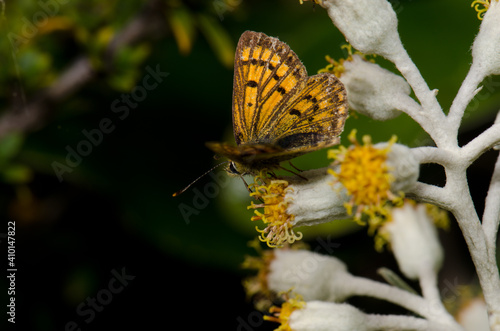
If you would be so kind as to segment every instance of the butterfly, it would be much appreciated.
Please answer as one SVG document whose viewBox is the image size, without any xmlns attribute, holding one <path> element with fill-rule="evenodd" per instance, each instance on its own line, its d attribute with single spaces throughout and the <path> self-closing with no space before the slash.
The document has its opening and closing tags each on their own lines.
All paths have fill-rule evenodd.
<svg viewBox="0 0 500 331">
<path fill-rule="evenodd" d="M 308 76 L 305 66 L 287 44 L 278 39 L 258 32 L 246 31 L 240 36 L 235 55 L 232 112 L 233 129 L 236 145 L 218 142 L 207 142 L 207 147 L 217 154 L 230 160 L 227 169 L 228 173 L 236 175 L 256 174 L 260 170 L 280 167 L 280 162 L 317 150 L 338 144 L 348 113 L 346 90 L 342 83 L 333 74 L 325 73 Z"/>
</svg>

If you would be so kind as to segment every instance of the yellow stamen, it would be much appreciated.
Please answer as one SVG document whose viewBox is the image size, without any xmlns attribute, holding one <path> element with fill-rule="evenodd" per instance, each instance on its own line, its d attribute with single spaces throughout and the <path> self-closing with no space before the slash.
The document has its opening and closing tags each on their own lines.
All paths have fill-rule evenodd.
<svg viewBox="0 0 500 331">
<path fill-rule="evenodd" d="M 393 176 L 389 172 L 390 168 L 386 165 L 387 155 L 396 138 L 391 139 L 388 147 L 383 149 L 375 148 L 371 142 L 371 137 L 367 136 L 363 136 L 363 146 L 358 143 L 355 136 L 356 132 L 354 129 L 348 137 L 353 144 L 350 148 L 329 153 L 329 156 L 335 159 L 340 166 L 340 171 L 336 172 L 329 168 L 329 172 L 336 177 L 338 182 L 341 182 L 347 190 L 349 195 L 354 196 L 354 205 L 378 205 L 383 201 L 388 199 L 390 192 L 390 186 L 393 180 Z"/>
<path fill-rule="evenodd" d="M 273 306 L 269 309 L 271 316 L 267 315 L 264 316 L 264 320 L 275 322 L 282 324 L 274 331 L 292 331 L 292 330 L 289 324 L 289 319 L 291 315 L 295 310 L 304 308 L 305 303 L 299 295 L 294 298 L 290 298 L 285 302 L 283 303 L 281 307 Z"/>
<path fill-rule="evenodd" d="M 310 0 L 314 3 L 312 4 L 317 4 L 321 5 L 322 4 L 322 0 Z M 309 1 L 307 0 L 299 0 L 299 2 L 301 5 L 305 2 L 303 1 Z"/>
<path fill-rule="evenodd" d="M 433 220 L 436 227 L 441 228 L 445 230 L 448 230 L 450 225 L 450 221 L 449 217 L 448 212 L 434 205 L 430 204 L 426 204 L 427 213 L 430 215 Z"/>
<path fill-rule="evenodd" d="M 275 297 L 275 296 L 268 286 L 268 275 L 270 271 L 269 266 L 274 258 L 274 251 L 270 250 L 264 250 L 261 248 L 260 241 L 256 239 L 248 243 L 248 245 L 254 248 L 260 256 L 254 256 L 246 255 L 244 261 L 241 266 L 242 268 L 257 271 L 256 275 L 250 276 L 243 280 L 243 285 L 248 299 L 253 299 L 256 308 L 261 311 L 265 311 L 272 305 L 272 301 Z"/>
<path fill-rule="evenodd" d="M 339 59 L 338 61 L 332 58 L 328 55 L 325 56 L 326 61 L 330 63 L 324 68 L 318 70 L 318 73 L 331 73 L 338 77 L 342 75 L 345 70 L 344 63 L 347 61 L 353 61 L 353 55 L 359 55 L 363 60 L 374 63 L 376 62 L 373 58 L 369 59 L 368 56 L 358 51 L 353 52 L 352 45 L 348 44 L 344 44 L 340 48 L 347 51 L 347 57 Z M 371 55 L 374 57 L 376 55 Z"/>
<path fill-rule="evenodd" d="M 264 202 L 260 204 L 251 203 L 248 209 L 254 209 L 255 215 L 250 219 L 253 221 L 262 220 L 266 226 L 263 230 L 256 227 L 257 232 L 259 232 L 259 240 L 266 243 L 270 247 L 280 247 L 287 243 L 291 244 L 297 240 L 302 239 L 302 233 L 294 233 L 293 226 L 294 215 L 287 214 L 287 203 L 285 200 L 285 195 L 290 189 L 286 180 L 273 180 L 265 175 L 265 171 L 261 171 L 254 179 L 254 183 L 249 187 L 254 190 L 250 195 Z M 263 212 L 258 211 L 259 208 L 263 208 Z"/>
<path fill-rule="evenodd" d="M 378 229 L 386 222 L 391 219 L 390 207 L 401 203 L 403 197 L 393 194 L 390 190 L 394 178 L 390 172 L 390 168 L 387 164 L 387 155 L 397 138 L 393 135 L 386 148 L 377 148 L 373 146 L 371 137 L 367 135 L 363 136 L 361 146 L 356 137 L 356 129 L 348 135 L 348 139 L 352 144 L 349 148 L 342 147 L 336 150 L 328 150 L 328 157 L 334 159 L 333 166 L 339 166 L 339 170 L 327 169 L 336 179 L 334 183 L 340 182 L 351 198 L 344 206 L 348 214 L 353 216 L 354 221 L 362 225 L 368 225 L 368 234 L 376 236 L 376 247 L 381 247 L 380 240 L 377 236 Z"/>
<path fill-rule="evenodd" d="M 484 15 L 489 8 L 490 4 L 491 4 L 491 0 L 476 0 L 471 3 L 471 7 L 474 7 L 475 11 L 476 9 L 478 19 L 481 20 L 483 19 Z M 499 0 L 495 0 L 497 1 Z"/>
</svg>

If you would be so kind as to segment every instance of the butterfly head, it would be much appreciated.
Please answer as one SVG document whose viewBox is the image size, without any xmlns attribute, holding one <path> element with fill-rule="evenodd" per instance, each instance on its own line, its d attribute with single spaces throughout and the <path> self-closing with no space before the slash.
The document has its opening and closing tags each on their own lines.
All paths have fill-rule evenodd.
<svg viewBox="0 0 500 331">
<path fill-rule="evenodd" d="M 245 175 L 252 174 L 252 170 L 242 164 L 234 161 L 229 161 L 228 166 L 227 165 L 226 170 L 229 175 L 236 176 L 241 176 Z"/>
</svg>

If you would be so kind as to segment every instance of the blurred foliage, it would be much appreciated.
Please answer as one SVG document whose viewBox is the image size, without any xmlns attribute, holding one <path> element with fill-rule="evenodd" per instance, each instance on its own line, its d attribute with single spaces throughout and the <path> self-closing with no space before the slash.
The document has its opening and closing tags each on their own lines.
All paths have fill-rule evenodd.
<svg viewBox="0 0 500 331">
<path fill-rule="evenodd" d="M 25 249 L 27 271 L 37 272 L 47 265 L 57 265 L 57 277 L 46 285 L 61 301 L 54 302 L 54 311 L 45 304 L 46 292 L 38 288 L 32 290 L 42 298 L 31 302 L 37 307 L 34 320 L 44 329 L 63 328 L 51 318 L 59 309 L 68 313 L 63 322 L 75 317 L 75 305 L 94 293 L 106 282 L 113 267 L 136 266 L 136 272 L 150 271 L 146 278 L 158 281 L 168 276 L 179 282 L 201 272 L 208 273 L 221 269 L 236 273 L 248 249 L 246 243 L 256 235 L 247 207 L 249 198 L 240 179 L 228 178 L 220 168 L 177 198 L 170 196 L 212 166 L 212 154 L 204 146 L 204 142 L 214 140 L 233 141 L 231 127 L 232 63 L 237 40 L 244 30 L 261 31 L 287 42 L 299 56 L 311 75 L 326 65 L 325 54 L 337 59 L 344 56 L 340 46 L 346 42 L 322 8 L 289 0 L 219 0 L 201 1 L 162 0 L 156 12 L 164 19 L 164 31 L 118 49 L 109 68 L 105 55 L 111 41 L 136 17 L 142 14 L 147 1 L 43 0 L 5 2 L 5 14 L 0 26 L 6 38 L 0 38 L 0 104 L 2 111 L 17 106 L 23 111 L 23 104 L 47 90 L 78 57 L 87 57 L 99 75 L 88 84 L 53 107 L 54 115 L 35 132 L 11 134 L 0 141 L 1 219 L 15 220 L 24 239 L 19 249 Z M 433 1 L 393 1 L 400 20 L 399 28 L 404 45 L 431 88 L 439 88 L 438 98 L 445 110 L 449 107 L 471 63 L 470 46 L 480 23 L 468 4 L 449 0 Z M 401 143 L 413 146 L 432 144 L 425 133 L 405 114 L 391 121 L 377 122 L 360 115 L 350 116 L 344 132 L 357 127 L 359 134 L 370 134 L 375 142 L 387 140 L 395 133 Z M 343 243 L 339 252 L 355 271 L 362 272 L 379 260 L 367 254 L 373 247 L 372 240 L 356 241 L 353 232 L 359 228 L 348 222 L 335 223 L 304 230 L 312 242 L 320 234 Z M 493 78 L 470 105 L 463 127 L 464 138 L 491 123 L 500 101 L 498 78 Z M 134 102 L 133 89 L 143 86 L 145 77 L 152 74 L 147 69 L 170 73 L 142 99 Z M 68 164 L 69 150 L 83 150 L 86 141 L 91 150 L 59 180 L 53 168 L 53 163 Z M 326 151 L 319 151 L 298 158 L 293 164 L 303 169 L 327 166 Z M 477 170 L 483 176 L 470 183 L 478 186 L 478 201 L 483 198 L 488 180 L 483 172 L 490 167 L 487 157 L 478 161 Z M 94 145 L 84 133 L 98 129 L 105 118 L 115 127 Z M 204 292 L 213 290 L 213 296 L 222 295 L 217 290 L 226 284 L 226 277 L 207 287 L 202 281 L 188 286 Z M 443 180 L 435 169 L 423 167 L 423 181 L 438 183 Z M 114 110 L 113 103 L 127 108 L 127 116 Z M 392 64 L 377 57 L 377 63 L 393 71 Z M 169 295 L 169 290 L 159 286 L 149 290 Z M 190 296 L 180 306 L 193 303 Z M 233 314 L 228 322 L 234 329 Z M 135 105 L 126 105 L 127 96 Z"/>
<path fill-rule="evenodd" d="M 15 185 L 28 183 L 32 178 L 32 170 L 27 166 L 13 161 L 14 157 L 18 154 L 22 146 L 23 140 L 23 135 L 16 133 L 14 133 L 0 140 L 0 172 L 2 181 L 8 184 Z"/>
</svg>

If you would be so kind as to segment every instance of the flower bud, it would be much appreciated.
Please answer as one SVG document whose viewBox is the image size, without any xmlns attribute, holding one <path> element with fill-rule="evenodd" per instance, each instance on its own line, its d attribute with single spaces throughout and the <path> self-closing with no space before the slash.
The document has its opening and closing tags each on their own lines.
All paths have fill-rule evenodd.
<svg viewBox="0 0 500 331">
<path fill-rule="evenodd" d="M 486 305 L 483 299 L 475 299 L 470 302 L 458 312 L 457 320 L 459 324 L 463 326 L 466 331 L 486 331 L 490 330 L 488 318 L 488 314 Z"/>
<path fill-rule="evenodd" d="M 400 208 L 394 208 L 392 212 L 392 221 L 384 224 L 384 230 L 388 232 L 390 236 L 389 241 L 401 271 L 408 279 L 418 279 L 423 271 L 430 269 L 437 273 L 442 264 L 443 258 L 443 250 L 439 241 L 436 228 L 430 216 L 427 214 L 425 205 L 420 205 L 414 206 L 408 203 Z"/>
<path fill-rule="evenodd" d="M 483 73 L 485 77 L 494 74 L 500 74 L 500 3 L 497 1 L 491 1 L 480 26 L 480 30 L 474 41 L 472 48 L 473 63 L 472 65 L 477 67 Z"/>
<path fill-rule="evenodd" d="M 346 88 L 348 97 L 349 106 L 358 112 L 377 120 L 387 120 L 396 117 L 402 112 L 398 110 L 402 98 L 408 98 L 412 90 L 405 79 L 385 69 L 374 63 L 364 60 L 361 56 L 354 54 L 351 61 L 343 61 L 344 71 L 341 75 L 340 79 Z"/>
<path fill-rule="evenodd" d="M 294 292 L 302 296 L 306 301 L 311 300 L 338 301 L 345 298 L 345 294 L 341 287 L 352 277 L 347 271 L 346 265 L 341 261 L 331 256 L 327 256 L 304 250 L 274 250 L 275 256 L 269 267 L 268 284 L 268 288 L 273 291 L 278 292 L 287 291 L 293 288 Z M 334 286 L 331 284 L 337 284 L 340 286 Z M 334 291 L 337 287 L 340 291 Z"/>
<path fill-rule="evenodd" d="M 383 0 L 323 0 L 321 4 L 327 10 L 329 15 L 333 22 L 344 35 L 347 41 L 357 49 L 363 53 L 368 54 L 377 54 L 391 59 L 395 52 L 400 50 L 402 46 L 397 29 L 398 20 L 390 2 Z"/>
</svg>

